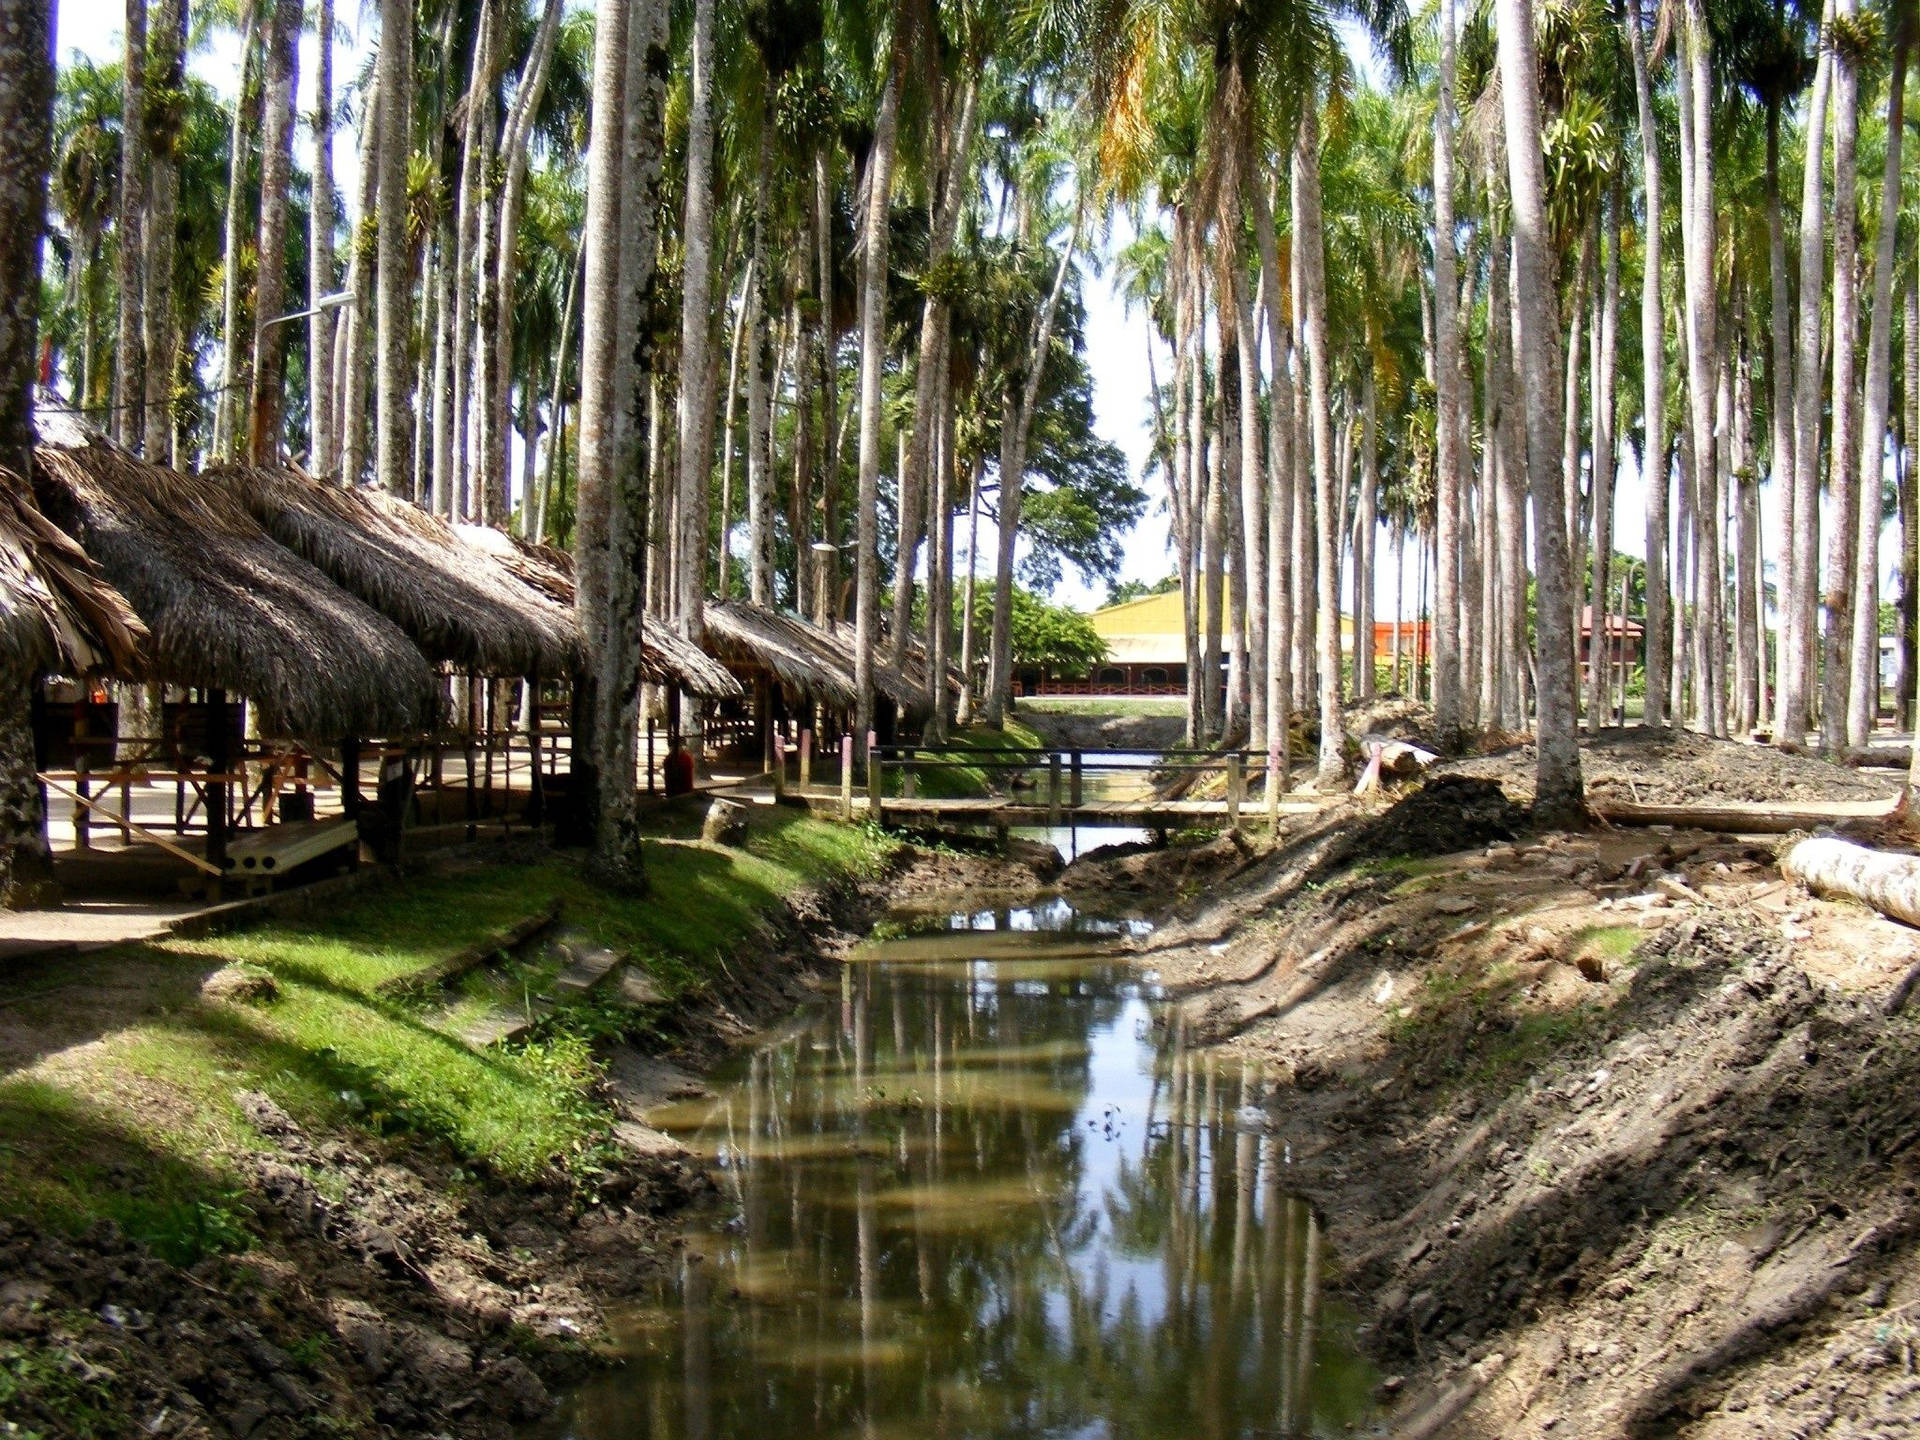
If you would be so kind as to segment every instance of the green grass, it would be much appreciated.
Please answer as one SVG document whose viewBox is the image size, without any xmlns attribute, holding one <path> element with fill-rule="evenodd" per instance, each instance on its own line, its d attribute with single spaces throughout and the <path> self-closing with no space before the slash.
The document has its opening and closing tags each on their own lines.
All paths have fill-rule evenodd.
<svg viewBox="0 0 1920 1440">
<path fill-rule="evenodd" d="M 0 1207 L 73 1231 L 104 1217 L 176 1261 L 248 1243 L 239 1157 L 266 1143 L 243 1114 L 235 1092 L 260 1090 L 309 1128 L 341 1127 L 443 1147 L 466 1172 L 523 1182 L 557 1170 L 590 1173 L 602 1154 L 611 1119 L 599 1100 L 591 1039 L 610 1023 L 596 1006 L 561 1012 L 530 1044 L 475 1052 L 438 1026 L 450 995 L 384 996 L 378 985 L 468 948 L 501 926 L 560 901 L 564 924 L 643 962 L 667 996 L 683 996 L 712 983 L 754 950 L 761 924 L 785 897 L 806 885 L 879 870 L 891 845 L 884 837 L 770 808 L 752 810 L 747 844 L 737 851 L 677 839 L 647 842 L 650 894 L 634 900 L 597 890 L 565 859 L 417 878 L 350 898 L 322 919 L 200 939 L 175 939 L 66 962 L 65 980 L 85 983 L 104 963 L 167 981 L 153 989 L 160 1002 L 104 1029 L 97 1043 L 54 1055 L 33 1073 L 0 1080 Z M 200 976 L 239 962 L 271 975 L 275 994 L 242 1003 L 200 997 Z M 452 991 L 456 1015 L 478 999 L 473 987 Z M 34 1004 L 61 1004 L 55 990 Z"/>
<path fill-rule="evenodd" d="M 1572 936 L 1566 952 L 1573 959 L 1590 954 L 1610 963 L 1624 963 L 1631 960 L 1647 933 L 1635 925 L 1595 925 L 1582 928 Z"/>
<path fill-rule="evenodd" d="M 996 791 L 1005 791 L 1023 770 L 960 763 L 956 768 L 931 770 L 915 775 L 918 794 L 931 798 L 962 798 L 983 796 Z M 1000 730 L 978 725 L 955 731 L 950 737 L 946 749 L 991 757 L 997 751 L 1043 748 L 1044 743 L 1037 733 L 1010 715 Z M 900 795 L 901 777 L 897 773 L 888 777 L 888 794 Z M 941 756 L 942 761 L 963 760 L 964 756 Z"/>
<path fill-rule="evenodd" d="M 1097 716 L 1131 716 L 1135 715 L 1184 716 L 1186 712 L 1186 700 L 1179 696 L 1129 697 L 1122 696 L 1035 696 L 1018 700 L 1018 709 L 1048 713 Z"/>
</svg>

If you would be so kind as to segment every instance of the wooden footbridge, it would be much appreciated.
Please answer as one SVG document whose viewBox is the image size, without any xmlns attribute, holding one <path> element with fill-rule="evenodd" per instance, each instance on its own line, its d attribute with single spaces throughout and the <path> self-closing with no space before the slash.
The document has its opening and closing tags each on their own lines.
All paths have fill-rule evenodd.
<svg viewBox="0 0 1920 1440">
<path fill-rule="evenodd" d="M 876 746 L 859 786 L 850 741 L 842 744 L 837 784 L 814 784 L 810 754 L 804 749 L 780 754 L 774 772 L 779 795 L 818 813 L 874 819 L 888 825 L 1078 828 L 1114 827 L 1171 830 L 1195 827 L 1234 828 L 1265 818 L 1270 824 L 1282 815 L 1311 813 L 1323 802 L 1310 796 L 1288 797 L 1266 783 L 1271 757 L 1259 752 L 1180 749 L 1159 753 L 1112 749 L 1056 749 L 1021 747 L 987 750 L 918 746 Z M 955 794 L 957 779 L 985 774 L 994 794 Z M 789 757 L 798 759 L 798 782 L 789 774 Z M 1201 799 L 1191 792 L 1203 788 L 1211 793 Z"/>
</svg>

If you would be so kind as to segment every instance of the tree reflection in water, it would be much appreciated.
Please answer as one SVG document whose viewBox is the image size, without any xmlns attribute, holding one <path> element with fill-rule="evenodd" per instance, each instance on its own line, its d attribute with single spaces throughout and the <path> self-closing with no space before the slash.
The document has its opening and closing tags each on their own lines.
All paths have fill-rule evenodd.
<svg viewBox="0 0 1920 1440">
<path fill-rule="evenodd" d="M 773 1437 L 1286 1437 L 1333 1433 L 1366 1416 L 1372 1377 L 1347 1344 L 1343 1319 L 1320 1299 L 1321 1237 L 1310 1208 L 1285 1192 L 1285 1147 L 1261 1125 L 1259 1076 L 1220 1069 L 1153 1024 L 1153 995 L 1110 949 L 1114 927 L 1056 908 L 957 915 L 870 947 L 844 969 L 838 1006 L 823 1006 L 751 1054 L 719 1097 L 654 1117 L 719 1166 L 723 1202 L 655 1303 L 624 1318 L 628 1364 L 579 1390 L 552 1433 L 588 1440 L 767 1440 Z"/>
</svg>

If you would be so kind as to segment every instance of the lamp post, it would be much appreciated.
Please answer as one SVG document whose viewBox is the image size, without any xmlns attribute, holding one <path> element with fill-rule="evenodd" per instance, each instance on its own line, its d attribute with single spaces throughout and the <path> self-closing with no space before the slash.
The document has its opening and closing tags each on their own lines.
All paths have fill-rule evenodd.
<svg viewBox="0 0 1920 1440">
<path fill-rule="evenodd" d="M 319 314 L 345 306 L 353 301 L 353 292 L 343 291 L 323 297 L 310 308 L 270 318 L 261 328 L 269 328 L 294 321 L 311 318 Z"/>
<path fill-rule="evenodd" d="M 835 618 L 829 606 L 830 561 L 837 557 L 841 550 L 849 547 L 836 545 L 823 539 L 812 542 L 809 548 L 814 557 L 815 599 L 815 621 L 831 630 L 835 625 Z"/>
</svg>

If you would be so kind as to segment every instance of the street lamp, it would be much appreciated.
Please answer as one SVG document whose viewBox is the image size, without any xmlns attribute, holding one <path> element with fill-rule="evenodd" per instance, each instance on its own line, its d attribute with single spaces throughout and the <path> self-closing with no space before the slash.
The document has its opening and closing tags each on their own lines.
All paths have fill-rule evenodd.
<svg viewBox="0 0 1920 1440">
<path fill-rule="evenodd" d="M 311 318 L 319 314 L 351 304 L 354 298 L 352 292 L 343 291 L 322 297 L 315 305 L 307 309 L 274 317 L 263 323 L 263 329 L 298 320 Z"/>
</svg>

